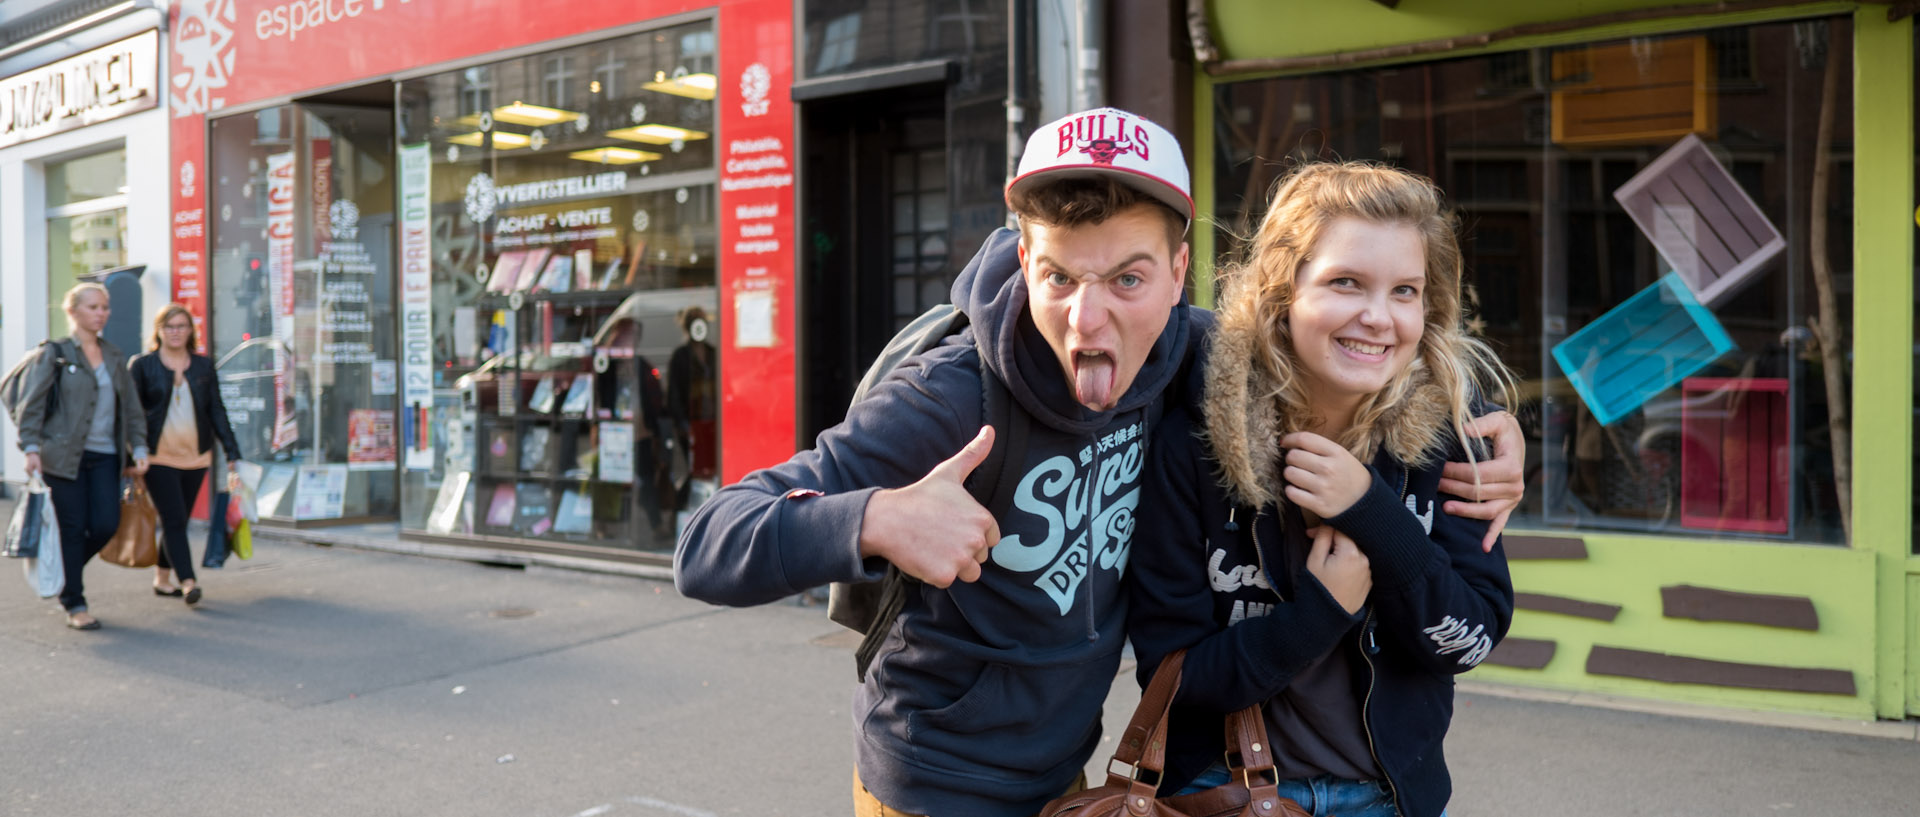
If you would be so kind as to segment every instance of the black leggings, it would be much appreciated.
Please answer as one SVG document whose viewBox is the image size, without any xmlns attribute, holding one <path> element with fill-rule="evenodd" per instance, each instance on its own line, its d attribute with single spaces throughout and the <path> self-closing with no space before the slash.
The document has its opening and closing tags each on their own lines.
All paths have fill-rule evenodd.
<svg viewBox="0 0 1920 817">
<path fill-rule="evenodd" d="M 191 547 L 187 535 L 187 523 L 208 469 L 181 470 L 159 465 L 150 465 L 145 480 L 148 492 L 157 509 L 161 526 L 162 539 L 156 567 L 174 570 L 179 581 L 195 580 Z"/>
<path fill-rule="evenodd" d="M 62 605 L 69 613 L 87 610 L 82 577 L 85 564 L 111 540 L 119 524 L 121 493 L 121 469 L 119 455 L 84 451 L 75 478 L 66 479 L 49 474 L 44 475 L 60 532 L 65 585 L 59 596 Z"/>
</svg>

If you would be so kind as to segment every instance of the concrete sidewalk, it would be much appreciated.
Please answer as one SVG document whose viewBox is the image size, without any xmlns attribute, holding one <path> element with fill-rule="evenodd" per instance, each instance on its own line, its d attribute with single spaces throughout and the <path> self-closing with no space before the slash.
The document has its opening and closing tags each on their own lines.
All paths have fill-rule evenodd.
<svg viewBox="0 0 1920 817">
<path fill-rule="evenodd" d="M 839 815 L 849 811 L 851 657 L 847 637 L 816 608 L 783 603 L 749 610 L 718 609 L 679 597 L 663 582 L 534 566 L 522 569 L 266 540 L 253 560 L 205 573 L 206 599 L 196 610 L 149 593 L 150 573 L 94 563 L 87 572 L 90 602 L 107 627 L 91 634 L 66 630 L 54 603 L 33 598 L 19 578 L 0 581 L 0 815 L 308 815 Z M 1460 696 L 1448 751 L 1457 784 L 1451 815 L 1912 814 L 1920 798 L 1920 741 L 1613 710 L 1491 695 L 1469 684 Z M 1124 672 L 1108 700 L 1109 735 L 1129 713 L 1138 693 Z"/>
</svg>

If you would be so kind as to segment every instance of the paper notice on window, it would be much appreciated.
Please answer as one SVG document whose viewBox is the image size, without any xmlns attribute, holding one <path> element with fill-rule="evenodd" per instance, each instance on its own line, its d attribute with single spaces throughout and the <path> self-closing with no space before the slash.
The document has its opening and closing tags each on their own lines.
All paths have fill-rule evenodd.
<svg viewBox="0 0 1920 817">
<path fill-rule="evenodd" d="M 775 345 L 774 321 L 775 305 L 773 293 L 764 291 L 737 292 L 734 299 L 735 313 L 736 348 L 769 348 Z"/>
<path fill-rule="evenodd" d="M 347 474 L 346 468 L 334 466 L 302 466 L 298 470 L 294 485 L 295 497 L 293 515 L 296 520 L 338 518 L 343 512 Z"/>
<path fill-rule="evenodd" d="M 606 482 L 631 483 L 634 478 L 634 432 L 632 424 L 623 422 L 604 422 L 599 424 L 598 436 L 599 479 Z"/>
</svg>

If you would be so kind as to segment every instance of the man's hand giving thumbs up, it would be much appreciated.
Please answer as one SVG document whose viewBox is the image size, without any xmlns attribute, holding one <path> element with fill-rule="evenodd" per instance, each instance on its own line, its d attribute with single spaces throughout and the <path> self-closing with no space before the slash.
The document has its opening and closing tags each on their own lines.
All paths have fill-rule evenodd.
<svg viewBox="0 0 1920 817">
<path fill-rule="evenodd" d="M 860 538 L 860 550 L 862 558 L 882 558 L 925 583 L 944 589 L 956 581 L 976 581 L 992 547 L 1000 540 L 996 522 L 963 485 L 966 478 L 990 454 L 994 438 L 993 427 L 987 425 L 957 454 L 933 468 L 923 479 L 903 488 L 877 491 L 865 507 Z"/>
</svg>

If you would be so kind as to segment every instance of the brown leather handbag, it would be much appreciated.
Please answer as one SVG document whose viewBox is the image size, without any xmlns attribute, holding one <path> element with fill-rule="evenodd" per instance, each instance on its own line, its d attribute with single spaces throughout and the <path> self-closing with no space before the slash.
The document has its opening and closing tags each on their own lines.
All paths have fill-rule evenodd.
<svg viewBox="0 0 1920 817">
<path fill-rule="evenodd" d="M 1237 765 L 1231 769 L 1232 781 L 1219 787 L 1186 795 L 1156 798 L 1156 784 L 1163 770 L 1168 718 L 1174 692 L 1178 687 L 1185 650 L 1168 655 L 1154 674 L 1108 766 L 1108 779 L 1104 785 L 1053 800 L 1042 810 L 1041 817 L 1311 817 L 1296 801 L 1278 796 L 1276 784 L 1270 780 L 1274 767 L 1261 709 L 1257 704 L 1228 716 L 1225 723 L 1227 746 L 1238 748 Z M 1126 766 L 1132 772 L 1124 776 L 1113 767 Z M 1142 781 L 1142 772 L 1149 773 L 1154 782 Z"/>
<path fill-rule="evenodd" d="M 157 564 L 158 554 L 156 538 L 157 510 L 146 490 L 142 477 L 132 477 L 123 490 L 118 527 L 112 538 L 100 551 L 99 556 L 102 560 L 125 567 L 134 568 L 152 567 Z"/>
</svg>

